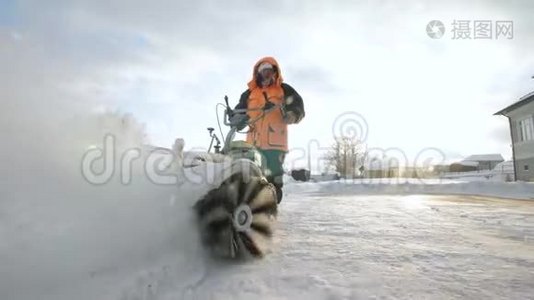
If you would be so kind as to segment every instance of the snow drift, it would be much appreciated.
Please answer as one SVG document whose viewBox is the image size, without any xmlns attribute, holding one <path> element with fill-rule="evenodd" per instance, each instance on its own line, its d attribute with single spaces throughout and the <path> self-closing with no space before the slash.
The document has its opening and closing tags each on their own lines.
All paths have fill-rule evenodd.
<svg viewBox="0 0 534 300">
<path fill-rule="evenodd" d="M 377 194 L 400 195 L 429 194 L 454 195 L 472 195 L 496 197 L 529 200 L 534 200 L 534 184 L 526 182 L 502 182 L 490 180 L 483 180 L 469 181 L 441 179 L 387 178 L 365 179 L 327 181 L 314 183 L 299 183 L 295 182 L 290 178 L 286 177 L 286 188 L 289 193 L 314 192 L 318 193 L 331 194 L 375 195 Z"/>
</svg>

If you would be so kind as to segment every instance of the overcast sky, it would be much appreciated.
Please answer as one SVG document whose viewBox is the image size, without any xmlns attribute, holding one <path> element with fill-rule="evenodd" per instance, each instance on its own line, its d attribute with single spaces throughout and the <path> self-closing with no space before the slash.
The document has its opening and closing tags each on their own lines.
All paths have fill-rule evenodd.
<svg viewBox="0 0 534 300">
<path fill-rule="evenodd" d="M 399 149 L 411 159 L 429 147 L 437 148 L 451 160 L 474 154 L 500 153 L 507 159 L 511 158 L 510 138 L 507 118 L 493 114 L 534 89 L 534 57 L 531 52 L 534 47 L 534 3 L 530 1 L 263 1 L 145 1 L 134 0 L 104 1 L 23 1 L 1 0 L 0 5 L 0 51 L 2 118 L 7 122 L 14 106 L 59 115 L 73 112 L 61 109 L 63 104 L 91 111 L 115 110 L 131 113 L 145 125 L 152 144 L 169 147 L 177 136 L 185 138 L 186 148 L 207 147 L 209 140 L 206 127 L 216 126 L 215 106 L 227 94 L 234 105 L 250 78 L 252 66 L 261 56 L 273 56 L 279 60 L 285 81 L 290 84 L 303 96 L 307 115 L 301 124 L 290 127 L 290 149 L 307 149 L 311 140 L 314 148 L 327 146 L 332 142 L 335 119 L 347 112 L 359 113 L 357 122 L 367 128 L 366 142 L 370 148 Z M 453 39 L 453 20 L 476 20 L 513 21 L 513 39 L 497 38 L 460 40 Z M 442 39 L 430 39 L 425 30 L 430 20 L 442 20 L 446 30 Z"/>
</svg>

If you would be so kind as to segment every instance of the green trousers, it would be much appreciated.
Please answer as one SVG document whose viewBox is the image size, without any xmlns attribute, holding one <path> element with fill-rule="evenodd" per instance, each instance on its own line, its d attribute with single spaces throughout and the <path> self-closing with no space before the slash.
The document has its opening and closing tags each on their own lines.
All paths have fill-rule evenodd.
<svg viewBox="0 0 534 300">
<path fill-rule="evenodd" d="M 267 149 L 269 150 L 262 149 L 258 149 L 262 156 L 262 162 L 264 174 L 268 181 L 274 185 L 277 192 L 278 202 L 279 204 L 282 198 L 283 176 L 284 172 L 283 165 L 285 158 L 285 152 L 280 150 L 275 150 Z"/>
</svg>

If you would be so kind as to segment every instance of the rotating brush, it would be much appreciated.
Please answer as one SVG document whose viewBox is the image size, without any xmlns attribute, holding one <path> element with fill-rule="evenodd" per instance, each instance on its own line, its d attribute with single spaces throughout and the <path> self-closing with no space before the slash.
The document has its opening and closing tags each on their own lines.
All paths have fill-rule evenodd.
<svg viewBox="0 0 534 300">
<path fill-rule="evenodd" d="M 253 176 L 245 176 L 240 171 L 229 177 L 217 188 L 212 190 L 196 203 L 195 208 L 200 226 L 202 240 L 217 256 L 233 258 L 246 256 L 263 257 L 268 250 L 274 228 L 274 224 L 277 213 L 277 200 L 275 187 L 263 177 Z"/>
</svg>

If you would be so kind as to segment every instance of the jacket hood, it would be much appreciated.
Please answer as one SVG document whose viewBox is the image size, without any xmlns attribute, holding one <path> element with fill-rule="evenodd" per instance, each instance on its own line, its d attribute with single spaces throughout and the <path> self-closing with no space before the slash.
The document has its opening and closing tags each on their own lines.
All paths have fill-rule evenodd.
<svg viewBox="0 0 534 300">
<path fill-rule="evenodd" d="M 278 63 L 274 57 L 264 57 L 259 60 L 256 63 L 253 68 L 253 70 L 252 79 L 249 81 L 248 86 L 250 90 L 254 89 L 254 88 L 258 87 L 257 80 L 258 69 L 261 64 L 265 62 L 269 63 L 275 67 L 277 72 L 277 76 L 276 80 L 274 84 L 279 86 L 282 84 L 283 80 L 281 72 L 281 70 Z"/>
</svg>

